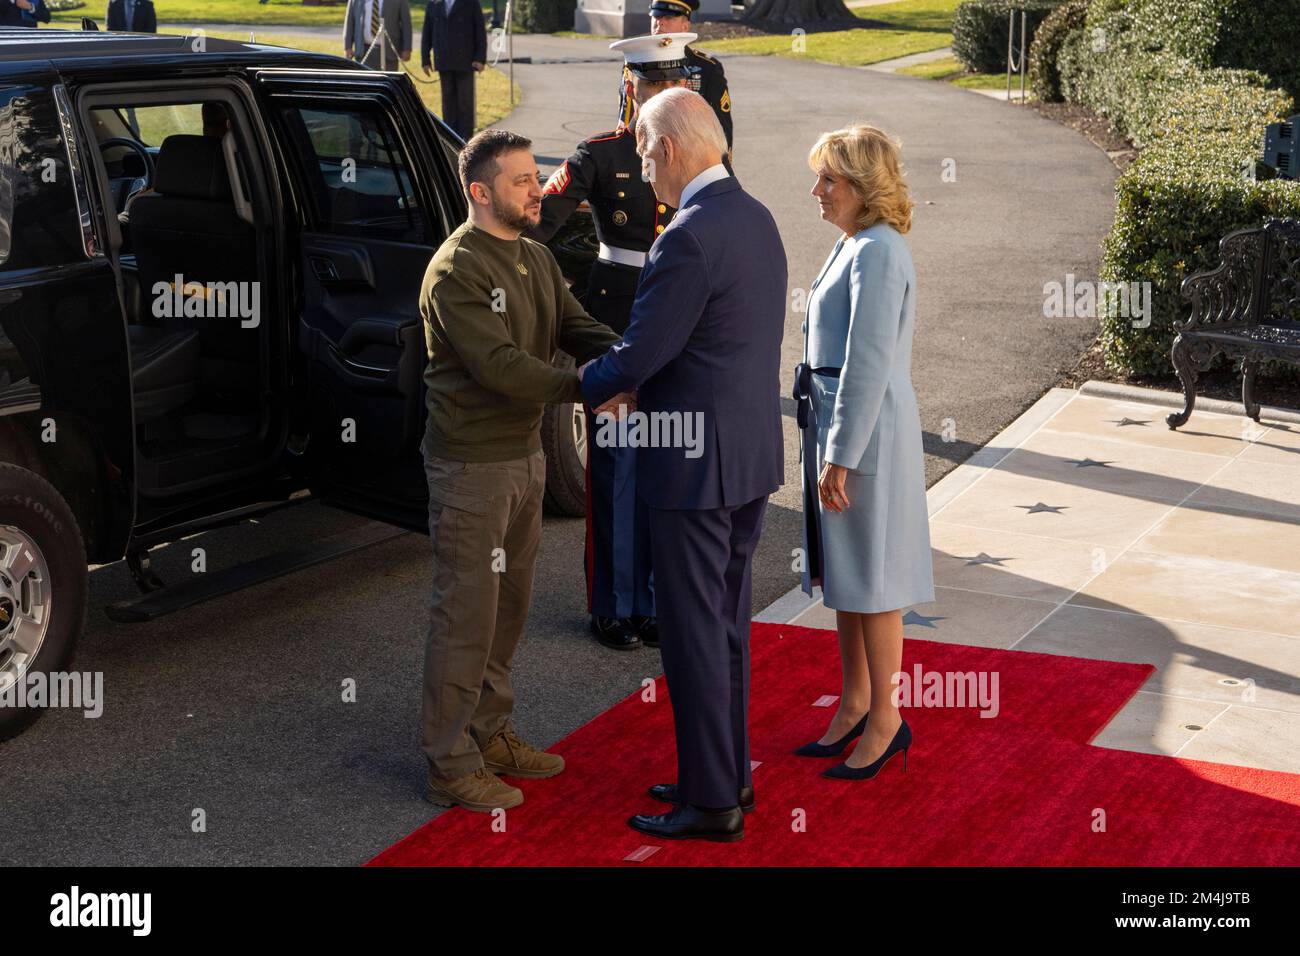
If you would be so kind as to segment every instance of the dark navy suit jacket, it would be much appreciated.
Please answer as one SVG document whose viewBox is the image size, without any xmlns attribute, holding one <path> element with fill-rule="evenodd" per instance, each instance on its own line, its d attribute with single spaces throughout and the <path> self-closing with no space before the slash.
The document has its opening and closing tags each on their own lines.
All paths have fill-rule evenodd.
<svg viewBox="0 0 1300 956">
<path fill-rule="evenodd" d="M 484 15 L 477 0 L 455 0 L 448 17 L 443 0 L 434 0 L 427 5 L 422 35 L 421 56 L 423 66 L 432 64 L 437 71 L 471 71 L 473 62 L 486 63 L 487 57 Z"/>
<path fill-rule="evenodd" d="M 621 342 L 587 368 L 581 385 L 585 400 L 595 408 L 620 392 L 637 390 L 639 412 L 703 412 L 703 455 L 691 459 L 682 447 L 637 448 L 637 492 L 649 507 L 670 510 L 734 507 L 774 492 L 783 482 L 784 470 L 779 378 L 780 346 L 784 330 L 787 263 L 777 226 L 768 209 L 741 189 L 735 177 L 727 177 L 700 188 L 653 244 L 641 276 L 629 326 Z"/>
</svg>

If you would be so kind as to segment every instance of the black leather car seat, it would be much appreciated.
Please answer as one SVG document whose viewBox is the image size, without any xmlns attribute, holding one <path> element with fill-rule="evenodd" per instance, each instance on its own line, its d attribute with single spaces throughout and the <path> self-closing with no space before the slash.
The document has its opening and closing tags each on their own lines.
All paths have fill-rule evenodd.
<svg viewBox="0 0 1300 956">
<path fill-rule="evenodd" d="M 200 374 L 200 345 L 198 332 L 192 331 L 170 331 L 151 326 L 129 325 L 128 332 L 132 366 L 132 379 L 136 424 L 161 418 L 192 400 L 198 393 Z"/>
<path fill-rule="evenodd" d="M 131 205 L 131 229 L 137 258 L 145 317 L 150 316 L 160 282 L 170 295 L 178 274 L 183 284 L 244 283 L 247 290 L 258 278 L 255 231 L 235 211 L 221 138 L 196 135 L 175 135 L 165 138 L 158 155 L 152 192 L 138 196 Z M 200 375 L 202 390 L 257 407 L 259 347 L 264 327 L 244 328 L 239 317 L 172 316 L 156 319 L 167 332 L 197 332 L 200 352 Z"/>
</svg>

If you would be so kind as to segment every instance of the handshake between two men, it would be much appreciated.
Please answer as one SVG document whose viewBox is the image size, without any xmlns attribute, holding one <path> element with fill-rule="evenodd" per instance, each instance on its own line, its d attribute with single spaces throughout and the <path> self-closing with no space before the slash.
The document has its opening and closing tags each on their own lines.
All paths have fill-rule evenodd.
<svg viewBox="0 0 1300 956">
<path fill-rule="evenodd" d="M 617 419 L 621 419 L 630 413 L 636 410 L 636 395 L 635 391 L 619 393 L 606 401 L 600 407 L 592 409 L 595 416 L 612 415 Z M 595 360 L 593 358 L 578 368 L 578 375 L 580 383 L 586 370 Z"/>
<path fill-rule="evenodd" d="M 518 806 L 524 792 L 499 778 L 545 778 L 564 771 L 564 760 L 522 741 L 512 722 L 511 661 L 524 631 L 540 541 L 545 466 L 539 431 L 545 402 L 581 402 L 595 414 L 685 416 L 698 424 L 694 449 L 643 445 L 616 464 L 620 489 L 635 484 L 635 516 L 612 530 L 617 545 L 634 535 L 648 540 L 658 632 L 677 734 L 678 782 L 650 793 L 677 806 L 667 814 L 631 817 L 632 827 L 664 837 L 704 828 L 712 838 L 734 839 L 743 827 L 737 796 L 751 785 L 747 717 L 750 569 L 768 496 L 784 481 L 779 372 L 787 277 L 785 252 L 772 214 L 743 190 L 722 163 L 727 141 L 712 107 L 697 94 L 680 86 L 655 95 L 637 112 L 635 150 L 660 202 L 679 210 L 649 249 L 623 336 L 593 319 L 573 297 L 547 247 L 522 236 L 541 221 L 542 194 L 529 140 L 503 130 L 485 130 L 466 143 L 458 162 L 470 218 L 444 242 L 429 265 L 420 296 L 430 360 L 426 376 L 430 416 L 424 441 L 434 565 L 423 695 L 423 749 L 429 761 L 428 800 L 483 811 Z M 578 372 L 550 364 L 557 349 L 575 357 Z M 588 442 L 588 466 L 594 471 L 595 442 Z"/>
</svg>

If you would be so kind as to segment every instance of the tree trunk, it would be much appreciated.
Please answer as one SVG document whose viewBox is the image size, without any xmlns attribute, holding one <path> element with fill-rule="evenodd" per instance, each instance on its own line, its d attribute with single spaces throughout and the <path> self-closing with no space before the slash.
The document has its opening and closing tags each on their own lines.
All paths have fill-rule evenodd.
<svg viewBox="0 0 1300 956">
<path fill-rule="evenodd" d="M 743 22 L 761 21 L 794 24 L 843 20 L 857 23 L 862 22 L 845 5 L 844 0 L 754 0 L 753 5 L 749 7 L 741 18 Z"/>
</svg>

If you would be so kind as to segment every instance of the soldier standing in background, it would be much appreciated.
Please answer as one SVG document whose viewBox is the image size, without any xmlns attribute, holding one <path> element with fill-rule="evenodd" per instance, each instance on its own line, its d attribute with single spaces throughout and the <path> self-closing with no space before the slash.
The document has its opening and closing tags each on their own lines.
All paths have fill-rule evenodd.
<svg viewBox="0 0 1300 956">
<path fill-rule="evenodd" d="M 525 235 L 543 243 L 554 235 L 584 199 L 591 204 L 599 246 L 598 258 L 592 266 L 582 304 L 592 318 L 621 334 L 628 326 L 639 276 L 650 246 L 671 220 L 675 210 L 657 201 L 651 183 L 643 180 L 633 121 L 585 139 L 549 179 L 544 189 L 540 223 Z M 658 645 L 650 560 L 648 513 L 635 494 L 635 448 L 599 447 L 595 417 L 588 409 L 587 473 L 588 497 L 586 563 L 589 613 L 593 635 L 605 646 L 622 650 Z M 666 88 L 689 85 L 688 43 L 695 33 L 633 37 L 610 45 L 624 53 L 626 74 L 631 78 L 632 101 L 639 105 Z"/>
<path fill-rule="evenodd" d="M 732 173 L 733 128 L 729 90 L 723 67 L 716 59 L 687 45 L 688 88 L 700 94 L 713 108 L 721 124 L 726 137 L 728 149 L 724 163 Z M 648 10 L 651 20 L 651 36 L 663 36 L 691 31 L 691 14 L 699 8 L 699 0 L 653 0 Z M 635 103 L 630 96 L 631 74 L 625 65 L 620 97 L 620 121 L 625 125 L 631 124 Z"/>
</svg>

